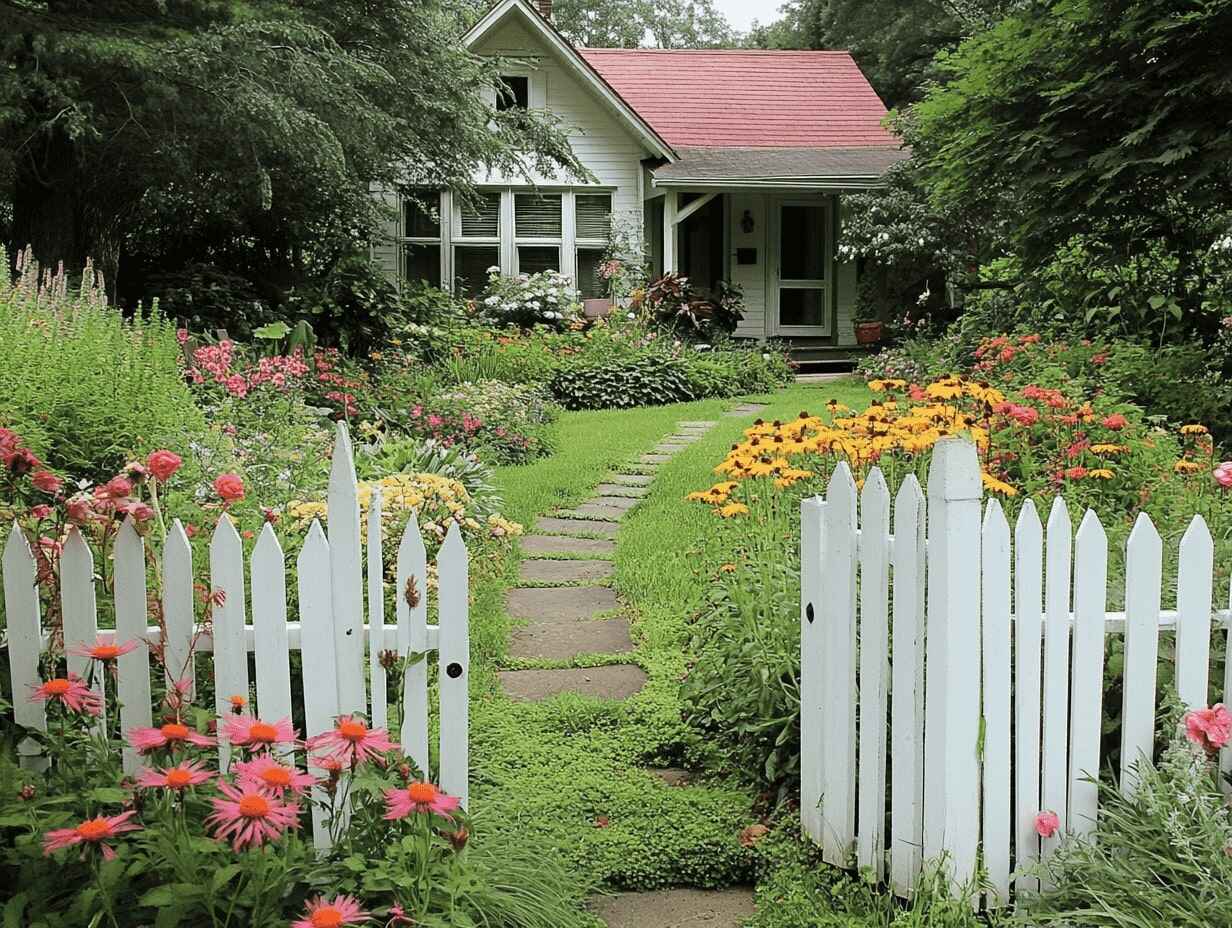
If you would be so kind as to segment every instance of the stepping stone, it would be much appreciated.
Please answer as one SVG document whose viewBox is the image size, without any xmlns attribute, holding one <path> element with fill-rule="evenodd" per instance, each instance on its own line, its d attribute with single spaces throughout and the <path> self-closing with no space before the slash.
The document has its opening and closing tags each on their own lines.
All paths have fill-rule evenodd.
<svg viewBox="0 0 1232 928">
<path fill-rule="evenodd" d="M 604 483 L 596 486 L 596 492 L 608 498 L 618 496 L 626 498 L 639 499 L 649 495 L 649 489 L 641 486 L 625 485 L 617 483 Z"/>
<path fill-rule="evenodd" d="M 596 534 L 613 537 L 617 534 L 619 527 L 615 523 L 585 519 L 575 519 L 548 517 L 537 518 L 534 528 L 538 531 L 568 534 L 573 533 L 585 533 Z"/>
<path fill-rule="evenodd" d="M 663 444 L 656 446 L 652 451 L 657 454 L 666 454 L 671 455 L 681 451 L 685 450 L 686 446 L 682 444 Z"/>
<path fill-rule="evenodd" d="M 687 785 L 692 781 L 692 776 L 691 772 L 682 768 L 650 768 L 648 772 L 660 779 L 668 786 L 673 787 Z"/>
<path fill-rule="evenodd" d="M 548 621 L 586 619 L 599 613 L 614 610 L 619 606 L 615 592 L 607 587 L 590 586 L 584 587 L 540 588 L 512 588 L 507 595 L 507 607 L 510 615 L 516 618 Z"/>
<path fill-rule="evenodd" d="M 612 482 L 621 485 L 639 487 L 643 487 L 653 482 L 653 476 L 648 474 L 628 473 L 619 473 L 612 476 Z"/>
<path fill-rule="evenodd" d="M 746 415 L 758 413 L 767 408 L 765 404 L 744 404 L 735 407 L 724 414 L 730 417 Z"/>
<path fill-rule="evenodd" d="M 717 425 L 717 420 L 685 420 L 677 423 L 678 428 L 687 429 L 694 429 L 705 430 Z"/>
<path fill-rule="evenodd" d="M 548 583 L 586 581 L 606 578 L 614 572 L 614 566 L 611 561 L 597 560 L 523 560 L 519 567 L 519 576 L 522 580 Z"/>
<path fill-rule="evenodd" d="M 639 692 L 647 680 L 646 674 L 636 665 L 622 664 L 602 667 L 572 669 L 504 671 L 498 674 L 502 690 L 512 699 L 518 701 L 540 701 L 565 692 L 600 698 L 625 699 Z"/>
<path fill-rule="evenodd" d="M 713 928 L 739 928 L 756 913 L 751 889 L 737 888 L 721 890 L 676 889 L 637 893 L 623 893 L 597 899 L 592 904 L 592 909 L 608 928 Z"/>
<path fill-rule="evenodd" d="M 663 442 L 670 443 L 690 444 L 698 441 L 706 434 L 702 432 L 687 432 L 685 433 L 676 433 L 665 438 Z"/>
<path fill-rule="evenodd" d="M 624 619 L 615 618 L 601 621 L 566 620 L 534 622 L 525 627 L 515 628 L 511 631 L 509 653 L 512 657 L 526 659 L 569 660 L 582 655 L 622 653 L 633 651 L 635 646 L 630 636 L 629 625 Z"/>
<path fill-rule="evenodd" d="M 662 454 L 650 453 L 641 455 L 639 459 L 640 463 L 645 464 L 659 464 L 666 463 L 671 460 L 671 454 Z"/>
<path fill-rule="evenodd" d="M 625 495 L 599 495 L 586 502 L 583 506 L 598 506 L 626 510 L 634 508 L 640 501 L 638 498 Z"/>
<path fill-rule="evenodd" d="M 557 513 L 563 517 L 576 520 L 585 520 L 592 519 L 604 521 L 617 522 L 625 515 L 626 510 L 621 508 L 602 506 L 591 503 L 585 503 L 572 510 L 562 510 Z"/>
<path fill-rule="evenodd" d="M 576 538 L 546 535 L 529 535 L 521 538 L 520 544 L 522 552 L 534 556 L 566 555 L 585 556 L 609 555 L 614 554 L 616 546 L 614 541 L 603 539 Z"/>
</svg>

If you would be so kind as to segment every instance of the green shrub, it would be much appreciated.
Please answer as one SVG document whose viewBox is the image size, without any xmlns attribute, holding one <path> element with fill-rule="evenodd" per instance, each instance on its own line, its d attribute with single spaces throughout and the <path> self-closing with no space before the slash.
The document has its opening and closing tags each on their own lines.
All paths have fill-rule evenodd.
<svg viewBox="0 0 1232 928">
<path fill-rule="evenodd" d="M 137 312 L 128 321 L 107 304 L 102 290 L 95 287 L 93 271 L 88 267 L 82 292 L 69 293 L 62 274 L 40 288 L 32 260 L 24 258 L 16 281 L 9 275 L 7 259 L 0 262 L 0 424 L 21 433 L 30 448 L 53 468 L 80 478 L 110 478 L 131 458 L 159 447 L 185 447 L 205 430 L 205 420 L 185 382 L 180 363 L 180 350 L 172 324 L 156 312 Z"/>
<path fill-rule="evenodd" d="M 429 438 L 450 446 L 460 445 L 474 451 L 480 458 L 496 463 L 521 463 L 551 453 L 552 447 L 549 426 L 557 417 L 559 410 L 544 390 L 533 386 L 507 384 L 497 381 L 464 384 L 433 396 L 423 403 L 413 406 L 399 424 L 406 432 L 421 438 Z"/>
<path fill-rule="evenodd" d="M 361 446 L 357 449 L 356 463 L 359 480 L 371 480 L 396 473 L 432 474 L 456 480 L 463 485 L 474 503 L 476 515 L 484 517 L 500 509 L 501 500 L 492 482 L 492 469 L 460 445 L 447 446 L 437 441 L 402 437 L 381 440 L 374 444 Z"/>
<path fill-rule="evenodd" d="M 689 401 L 696 398 L 689 381 L 687 364 L 681 360 L 647 353 L 642 357 L 605 362 L 601 359 L 586 359 L 562 367 L 551 382 L 552 394 L 567 409 L 627 408 Z"/>
<path fill-rule="evenodd" d="M 790 382 L 793 375 L 786 353 L 772 346 L 732 344 L 716 350 L 680 354 L 685 363 L 691 388 L 697 397 L 727 397 L 745 394 L 769 392 Z"/>
</svg>

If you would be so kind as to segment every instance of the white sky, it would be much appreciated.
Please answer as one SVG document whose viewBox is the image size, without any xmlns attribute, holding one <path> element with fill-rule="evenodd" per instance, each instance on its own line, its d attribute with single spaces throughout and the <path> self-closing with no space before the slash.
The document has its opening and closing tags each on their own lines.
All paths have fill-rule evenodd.
<svg viewBox="0 0 1232 928">
<path fill-rule="evenodd" d="M 755 19 L 764 24 L 771 22 L 779 18 L 778 8 L 782 5 L 782 0 L 715 0 L 715 5 L 725 16 L 734 28 L 740 31 L 747 31 Z"/>
</svg>

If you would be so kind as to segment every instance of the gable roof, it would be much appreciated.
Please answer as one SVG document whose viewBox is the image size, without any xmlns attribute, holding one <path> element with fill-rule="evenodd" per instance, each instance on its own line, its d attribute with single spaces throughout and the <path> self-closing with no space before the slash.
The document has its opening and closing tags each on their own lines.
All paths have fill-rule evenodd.
<svg viewBox="0 0 1232 928">
<path fill-rule="evenodd" d="M 899 148 L 902 141 L 881 124 L 887 110 L 847 51 L 580 49 L 576 50 L 660 136 L 677 149 L 698 148 Z"/>
<path fill-rule="evenodd" d="M 565 65 L 571 68 L 579 79 L 600 98 L 615 115 L 624 122 L 651 152 L 670 161 L 676 160 L 677 155 L 670 145 L 642 115 L 596 70 L 562 34 L 524 0 L 499 0 L 463 37 L 463 44 L 470 48 L 510 16 L 515 16 L 540 37 Z"/>
</svg>

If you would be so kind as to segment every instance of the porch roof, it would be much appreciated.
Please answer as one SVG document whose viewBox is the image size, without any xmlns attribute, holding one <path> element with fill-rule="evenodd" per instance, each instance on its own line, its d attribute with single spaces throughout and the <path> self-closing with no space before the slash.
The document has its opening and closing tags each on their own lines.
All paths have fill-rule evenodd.
<svg viewBox="0 0 1232 928">
<path fill-rule="evenodd" d="M 910 157 L 910 151 L 902 146 L 848 148 L 691 148 L 679 150 L 680 160 L 653 168 L 653 182 L 656 187 L 701 187 L 838 189 L 878 186 L 889 167 Z"/>
</svg>

